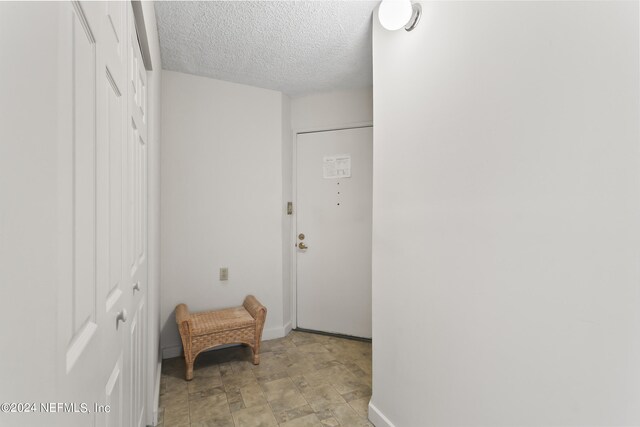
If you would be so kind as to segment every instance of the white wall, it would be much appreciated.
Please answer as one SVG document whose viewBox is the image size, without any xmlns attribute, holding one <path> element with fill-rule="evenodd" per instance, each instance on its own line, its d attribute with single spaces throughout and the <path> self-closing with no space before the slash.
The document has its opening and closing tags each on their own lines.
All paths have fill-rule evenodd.
<svg viewBox="0 0 640 427">
<path fill-rule="evenodd" d="M 371 122 L 373 118 L 372 88 L 362 88 L 362 89 L 328 92 L 309 95 L 291 99 L 291 120 L 293 131 L 299 131 L 320 130 Z"/>
<path fill-rule="evenodd" d="M 165 357 L 179 355 L 181 347 L 174 316 L 175 305 L 184 301 L 193 311 L 240 305 L 247 294 L 253 294 L 269 309 L 263 337 L 267 339 L 283 335 L 283 207 L 283 112 L 285 100 L 279 92 L 163 70 L 162 83 L 161 220 L 161 303 L 162 331 L 161 341 Z M 223 283 L 218 279 L 220 267 L 229 267 L 229 280 Z"/>
<path fill-rule="evenodd" d="M 0 4 L 0 273 L 0 299 L 3 303 L 0 312 L 0 335 L 2 339 L 2 351 L 0 355 L 0 402 L 44 402 L 56 398 L 55 382 L 56 370 L 65 363 L 57 359 L 56 344 L 58 261 L 57 157 L 58 107 L 57 39 L 60 7 L 56 4 L 8 2 Z M 18 426 L 47 421 L 34 414 L 12 414 L 0 413 L 0 424 Z"/>
<path fill-rule="evenodd" d="M 639 32 L 637 2 L 426 2 L 421 24 L 412 32 L 386 32 L 374 19 L 373 53 L 374 65 L 373 395 L 369 413 L 377 426 L 609 426 L 640 425 L 640 271 Z"/>
<path fill-rule="evenodd" d="M 146 37 L 149 47 L 152 70 L 148 71 L 148 84 L 147 102 L 149 114 L 148 131 L 148 286 L 148 318 L 147 391 L 147 425 L 154 425 L 157 420 L 160 370 L 160 329 L 161 325 L 160 316 L 160 171 L 160 120 L 161 78 L 162 74 L 158 35 L 155 12 L 153 2 L 143 1 L 141 3 L 145 25 Z"/>
</svg>

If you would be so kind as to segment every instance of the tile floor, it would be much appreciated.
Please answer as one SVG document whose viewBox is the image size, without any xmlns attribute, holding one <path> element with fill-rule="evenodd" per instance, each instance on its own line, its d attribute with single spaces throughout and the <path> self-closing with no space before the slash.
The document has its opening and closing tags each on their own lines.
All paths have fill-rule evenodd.
<svg viewBox="0 0 640 427">
<path fill-rule="evenodd" d="M 250 349 L 242 346 L 202 353 L 196 361 L 193 381 L 184 381 L 184 362 L 181 357 L 163 361 L 161 384 L 159 421 L 161 427 L 226 427 L 254 427 L 281 426 L 286 427 L 321 426 L 373 426 L 367 420 L 367 407 L 371 393 L 371 343 L 294 331 L 286 337 L 262 342 L 261 365 L 255 366 L 250 363 Z"/>
</svg>

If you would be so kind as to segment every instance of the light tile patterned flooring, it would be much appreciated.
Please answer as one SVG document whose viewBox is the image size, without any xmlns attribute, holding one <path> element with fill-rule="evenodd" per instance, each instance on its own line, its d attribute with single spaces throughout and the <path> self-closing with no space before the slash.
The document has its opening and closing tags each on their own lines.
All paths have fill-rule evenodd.
<svg viewBox="0 0 640 427">
<path fill-rule="evenodd" d="M 193 381 L 187 382 L 184 378 L 184 362 L 182 358 L 163 360 L 160 397 L 160 427 L 227 427 L 258 427 L 277 426 L 290 427 L 323 426 L 373 426 L 367 420 L 367 408 L 371 393 L 371 347 L 370 343 L 296 331 L 292 331 L 287 337 L 262 342 L 261 363 L 257 367 L 250 363 L 250 349 L 246 347 L 235 347 L 203 353 L 196 360 Z"/>
</svg>

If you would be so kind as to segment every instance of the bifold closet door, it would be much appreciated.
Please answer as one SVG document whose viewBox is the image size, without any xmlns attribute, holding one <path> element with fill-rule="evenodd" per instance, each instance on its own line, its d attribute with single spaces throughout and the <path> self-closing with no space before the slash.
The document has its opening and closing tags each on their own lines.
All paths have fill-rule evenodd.
<svg viewBox="0 0 640 427">
<path fill-rule="evenodd" d="M 144 425 L 145 382 L 143 377 L 146 327 L 146 160 L 146 72 L 141 61 L 130 2 L 78 2 L 60 3 L 60 130 L 58 167 L 60 179 L 58 188 L 60 252 L 59 264 L 58 335 L 59 360 L 60 396 L 69 402 L 85 402 L 89 404 L 87 415 L 61 414 L 54 419 L 62 425 L 133 426 Z"/>
</svg>

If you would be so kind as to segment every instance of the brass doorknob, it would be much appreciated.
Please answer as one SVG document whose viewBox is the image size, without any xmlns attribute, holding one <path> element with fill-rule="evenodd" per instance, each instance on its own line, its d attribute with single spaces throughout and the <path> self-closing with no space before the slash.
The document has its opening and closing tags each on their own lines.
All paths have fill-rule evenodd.
<svg viewBox="0 0 640 427">
<path fill-rule="evenodd" d="M 298 248 L 303 250 L 308 248 L 309 247 L 305 245 L 304 242 L 300 242 L 298 245 Z"/>
</svg>

